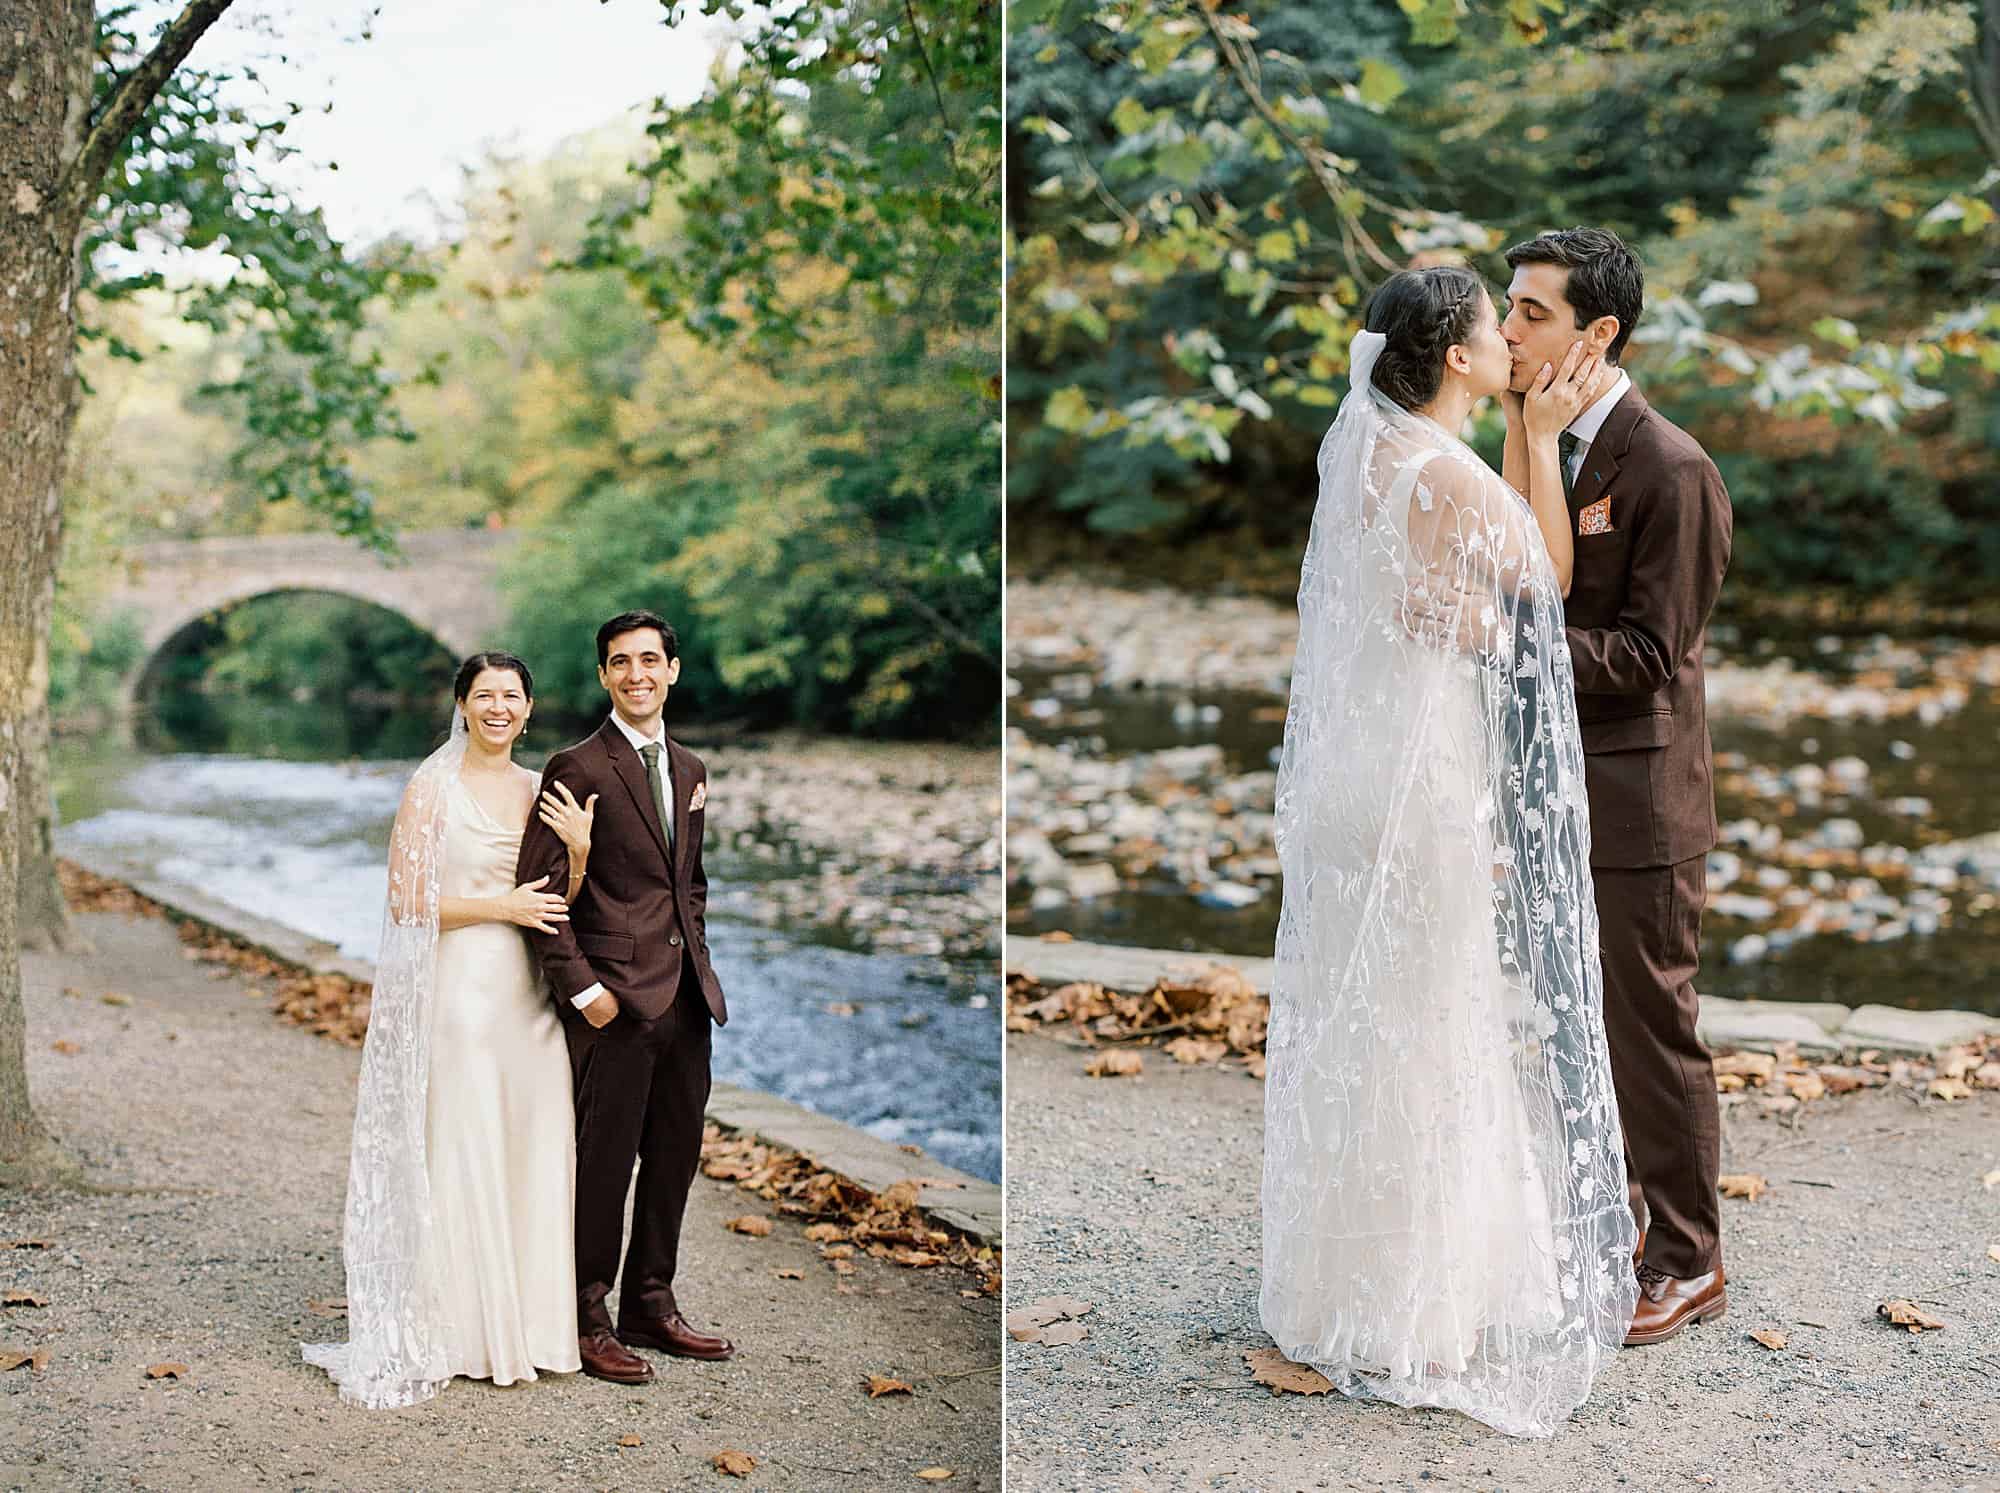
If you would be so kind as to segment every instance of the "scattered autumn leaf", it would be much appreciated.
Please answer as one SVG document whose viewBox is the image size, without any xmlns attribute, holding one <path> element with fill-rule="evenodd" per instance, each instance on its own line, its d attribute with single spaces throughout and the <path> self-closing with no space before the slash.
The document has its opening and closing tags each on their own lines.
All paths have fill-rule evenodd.
<svg viewBox="0 0 2000 1493">
<path fill-rule="evenodd" d="M 1134 1076 L 1141 1074 L 1143 1069 L 1143 1059 L 1140 1053 L 1123 1050 L 1115 1050 L 1098 1054 L 1085 1066 L 1085 1075 L 1095 1077 Z"/>
<path fill-rule="evenodd" d="M 1752 1052 L 1737 1052 L 1718 1055 L 1713 1060 L 1714 1071 L 1719 1074 L 1762 1083 L 1772 1078 L 1777 1068 L 1777 1059 L 1771 1054 Z"/>
<path fill-rule="evenodd" d="M 616 1444 L 620 1447 L 638 1447 L 644 1444 L 642 1435 L 629 1432 L 619 1437 Z"/>
<path fill-rule="evenodd" d="M 146 1370 L 146 1375 L 149 1379 L 184 1378 L 190 1374 L 190 1367 L 184 1363 L 168 1361 L 152 1364 Z"/>
<path fill-rule="evenodd" d="M 45 1368 L 49 1358 L 49 1350 L 45 1348 L 25 1352 L 8 1349 L 0 1349 L 0 1373 L 26 1365 L 30 1367 L 32 1374 L 39 1374 Z"/>
<path fill-rule="evenodd" d="M 1227 1043 L 1217 1039 L 1201 1039 L 1189 1036 L 1180 1036 L 1165 1045 L 1164 1052 L 1178 1063 L 1185 1065 L 1219 1062 L 1228 1052 Z"/>
<path fill-rule="evenodd" d="M 952 1469 L 940 1466 L 934 1466 L 919 1470 L 915 1475 L 920 1479 L 928 1481 L 941 1481 L 951 1479 L 955 1474 Z"/>
<path fill-rule="evenodd" d="M 1092 1304 L 1066 1294 L 1039 1299 L 1027 1306 L 1010 1314 L 1006 1320 L 1010 1329 L 1016 1327 L 1039 1328 L 1066 1318 L 1078 1318 L 1090 1313 Z"/>
<path fill-rule="evenodd" d="M 2000 1186 L 2000 1169 L 1996 1169 L 1985 1174 L 1982 1180 L 1982 1187 L 1986 1190 L 1991 1190 Z M 31 1243 L 24 1247 L 47 1247 L 46 1240 L 42 1244 L 38 1245 Z"/>
<path fill-rule="evenodd" d="M 1290 1360 L 1278 1349 L 1274 1347 L 1247 1352 L 1244 1356 L 1255 1381 L 1270 1388 L 1274 1394 L 1293 1393 L 1305 1395 L 1325 1394 L 1333 1388 L 1331 1381 L 1311 1367 Z"/>
<path fill-rule="evenodd" d="M 130 1006 L 132 1002 L 132 997 L 123 994 L 106 992 L 100 996 L 101 1002 L 109 1006 L 120 1007 Z"/>
<path fill-rule="evenodd" d="M 846 1238 L 846 1231 L 837 1224 L 822 1222 L 809 1225 L 804 1232 L 808 1241 L 819 1243 L 837 1242 Z"/>
<path fill-rule="evenodd" d="M 1791 1096 L 1803 1102 L 1807 1102 L 1824 1097 L 1828 1091 L 1827 1082 L 1816 1072 L 1808 1071 L 1801 1073 L 1786 1073 L 1783 1078 L 1783 1083 Z"/>
<path fill-rule="evenodd" d="M 746 1452 L 735 1449 L 725 1449 L 713 1454 L 712 1463 L 718 1471 L 735 1477 L 746 1477 L 757 1465 L 756 1459 Z"/>
<path fill-rule="evenodd" d="M 55 1052 L 67 1055 L 73 1055 L 81 1051 L 77 1043 L 64 1039 L 60 1039 L 50 1044 Z"/>
<path fill-rule="evenodd" d="M 777 1279 L 792 1280 L 800 1280 L 804 1278 L 804 1272 L 800 1269 L 793 1267 L 777 1269 L 773 1274 Z"/>
<path fill-rule="evenodd" d="M 0 1248 L 15 1249 L 35 1249 L 40 1250 L 49 1249 L 54 1246 L 54 1241 L 46 1238 L 18 1238 L 0 1242 Z M 1988 1182 L 1989 1187 L 1993 1185 L 1995 1180 L 2000 1180 L 2000 1172 L 1995 1172 Z"/>
<path fill-rule="evenodd" d="M 726 1227 L 730 1230 L 748 1236 L 761 1238 L 770 1235 L 773 1231 L 773 1224 L 768 1218 L 752 1215 L 747 1215 L 727 1221 Z"/>
<path fill-rule="evenodd" d="M 48 1304 L 47 1299 L 24 1290 L 12 1290 L 0 1294 L 0 1306 L 11 1307 L 15 1306 L 44 1307 Z"/>
<path fill-rule="evenodd" d="M 856 1267 L 853 1262 L 847 1259 L 834 1259 L 829 1262 L 830 1268 L 837 1274 L 844 1276 L 854 1274 Z"/>
<path fill-rule="evenodd" d="M 347 1304 L 345 1299 L 309 1299 L 305 1308 L 311 1315 L 330 1318 L 347 1315 Z"/>
<path fill-rule="evenodd" d="M 1766 1178 L 1758 1174 L 1727 1174 L 1719 1177 L 1718 1183 L 1721 1196 L 1729 1198 L 1740 1198 L 1754 1202 L 1768 1189 Z"/>
<path fill-rule="evenodd" d="M 1039 1329 L 1036 1341 L 1048 1346 L 1068 1346 L 1082 1343 L 1088 1336 L 1088 1330 L 1081 1322 L 1067 1321 Z"/>
<path fill-rule="evenodd" d="M 913 1394 L 915 1386 L 902 1380 L 879 1374 L 871 1374 L 866 1382 L 867 1393 L 871 1399 L 893 1394 Z"/>
<path fill-rule="evenodd" d="M 822 1258 L 833 1261 L 839 1261 L 851 1259 L 856 1252 L 854 1245 L 846 1243 L 838 1243 L 825 1246 L 820 1250 Z"/>
<path fill-rule="evenodd" d="M 1971 1087 L 1958 1078 L 1933 1078 L 1927 1087 L 1928 1096 L 1949 1102 L 1970 1098 L 1973 1091 Z"/>
<path fill-rule="evenodd" d="M 1773 1329 L 1762 1329 L 1749 1332 L 1750 1338 L 1768 1350 L 1776 1352 L 1785 1348 L 1788 1340 L 1783 1332 Z"/>
<path fill-rule="evenodd" d="M 1913 1334 L 1928 1330 L 1942 1329 L 1946 1324 L 1924 1312 L 1908 1299 L 1896 1298 L 1878 1305 L 1878 1314 L 1894 1325 L 1906 1328 Z"/>
<path fill-rule="evenodd" d="M 1990 1245 L 1988 1251 L 1989 1258 L 2000 1263 L 2000 1244 Z"/>
</svg>

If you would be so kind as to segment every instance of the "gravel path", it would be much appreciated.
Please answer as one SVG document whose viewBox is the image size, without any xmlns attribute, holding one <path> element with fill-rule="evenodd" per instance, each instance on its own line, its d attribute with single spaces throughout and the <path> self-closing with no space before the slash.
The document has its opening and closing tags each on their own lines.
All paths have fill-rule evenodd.
<svg viewBox="0 0 2000 1493">
<path fill-rule="evenodd" d="M 1981 1185 L 2000 1165 L 2000 1094 L 1944 1106 L 1881 1090 L 1816 1104 L 1798 1129 L 1732 1112 L 1724 1137 L 1724 1170 L 1761 1172 L 1773 1186 L 1759 1201 L 1724 1203 L 1730 1312 L 1668 1344 L 1623 1352 L 1566 1431 L 1547 1443 L 1510 1440 L 1463 1417 L 1319 1397 L 1273 1396 L 1250 1382 L 1243 1354 L 1270 1345 L 1256 1319 L 1263 1086 L 1233 1071 L 1178 1067 L 1149 1051 L 1143 1078 L 1088 1079 L 1084 1051 L 1042 1036 L 1008 1037 L 1009 1308 L 1063 1293 L 1093 1304 L 1079 1346 L 1008 1343 L 1008 1483 L 1013 1493 L 1061 1490 L 1292 1489 L 1729 1490 L 2000 1489 L 2000 1268 L 1987 1249 L 2000 1241 L 2000 1188 Z M 1949 1326 L 1914 1337 L 1875 1319 L 1878 1302 L 1910 1295 Z M 1773 1353 L 1747 1337 L 1759 1328 L 1782 1330 L 1790 1346 Z"/>
<path fill-rule="evenodd" d="M 188 961 L 168 923 L 91 913 L 79 919 L 96 952 L 25 959 L 30 1081 L 41 1113 L 108 1192 L 0 1192 L 0 1241 L 42 1236 L 53 1248 L 0 1250 L 0 1291 L 29 1290 L 50 1304 L 0 1308 L 0 1347 L 49 1349 L 46 1370 L 0 1372 L 0 1489 L 650 1489 L 710 1486 L 811 1489 L 998 1488 L 997 1305 L 959 1295 L 972 1281 L 954 1271 L 901 1270 L 858 1256 L 854 1275 L 837 1278 L 791 1220 L 760 1241 L 725 1231 L 725 1219 L 771 1211 L 756 1197 L 705 1178 L 697 1183 L 685 1232 L 684 1295 L 696 1321 L 721 1323 L 741 1347 L 735 1362 L 708 1366 L 649 1354 L 661 1376 L 651 1388 L 626 1389 L 571 1375 L 505 1389 L 461 1380 L 425 1407 L 371 1414 L 340 1406 L 327 1380 L 298 1357 L 300 1339 L 343 1336 L 344 1322 L 311 1316 L 307 1302 L 344 1295 L 338 1240 L 358 1053 L 276 1019 L 235 980 Z M 740 1481 L 713 1470 L 711 1456 L 730 1447 L 751 1453 L 759 1466 Z M 915 1384 L 916 1394 L 869 1399 L 863 1381 L 878 1372 Z M 146 1367 L 167 1360 L 190 1366 L 186 1380 L 147 1381 Z M 948 1483 L 919 1481 L 917 1471 L 938 1465 L 955 1469 Z"/>
</svg>

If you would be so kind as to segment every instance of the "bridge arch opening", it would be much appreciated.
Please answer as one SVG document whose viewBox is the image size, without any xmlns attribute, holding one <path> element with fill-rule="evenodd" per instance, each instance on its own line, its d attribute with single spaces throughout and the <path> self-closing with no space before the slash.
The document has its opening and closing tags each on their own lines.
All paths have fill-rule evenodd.
<svg viewBox="0 0 2000 1493">
<path fill-rule="evenodd" d="M 376 600 L 332 589 L 280 586 L 232 599 L 167 627 L 135 673 L 130 688 L 135 736 L 147 749 L 324 758 L 328 756 L 407 757 L 428 751 L 445 725 L 458 652 L 403 612 Z"/>
</svg>

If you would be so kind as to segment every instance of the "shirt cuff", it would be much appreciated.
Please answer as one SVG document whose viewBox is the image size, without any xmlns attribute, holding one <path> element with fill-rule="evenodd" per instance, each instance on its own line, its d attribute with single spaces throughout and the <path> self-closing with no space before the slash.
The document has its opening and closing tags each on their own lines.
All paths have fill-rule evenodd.
<svg viewBox="0 0 2000 1493">
<path fill-rule="evenodd" d="M 588 1005 L 598 997 L 606 993 L 605 988 L 601 983 L 594 983 L 586 989 L 571 998 L 573 1006 L 579 1010 Z"/>
</svg>

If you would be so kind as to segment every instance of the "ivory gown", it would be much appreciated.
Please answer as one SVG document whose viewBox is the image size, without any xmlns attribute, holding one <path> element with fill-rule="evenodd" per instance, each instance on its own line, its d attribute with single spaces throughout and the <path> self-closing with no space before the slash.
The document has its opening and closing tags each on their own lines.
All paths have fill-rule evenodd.
<svg viewBox="0 0 2000 1493">
<path fill-rule="evenodd" d="M 479 923 L 439 934 L 426 1125 L 435 1254 L 450 1373 L 506 1384 L 537 1378 L 536 1370 L 571 1372 L 579 1369 L 573 1258 L 574 1134 L 570 1070 L 565 1039 L 521 930 L 509 923 Z M 496 822 L 456 776 L 447 790 L 443 897 L 493 897 L 511 890 L 523 830 Z"/>
</svg>

